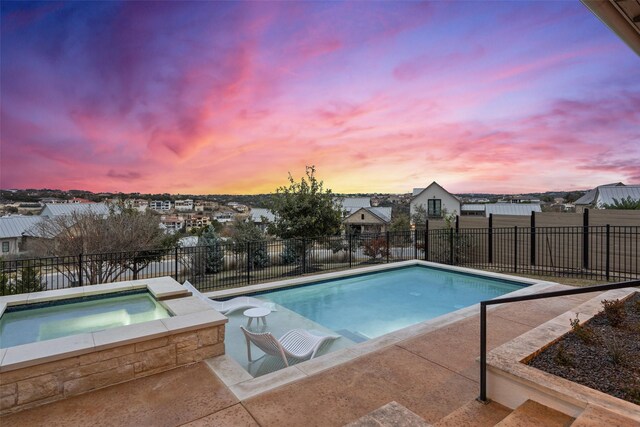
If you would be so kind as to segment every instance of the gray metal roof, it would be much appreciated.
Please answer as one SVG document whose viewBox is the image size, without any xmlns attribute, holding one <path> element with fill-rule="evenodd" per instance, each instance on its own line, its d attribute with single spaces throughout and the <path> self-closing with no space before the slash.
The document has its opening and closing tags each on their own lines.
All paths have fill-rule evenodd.
<svg viewBox="0 0 640 427">
<path fill-rule="evenodd" d="M 484 212 L 485 210 L 486 204 L 463 204 L 461 207 L 461 211 L 463 211 Z"/>
<path fill-rule="evenodd" d="M 252 208 L 250 213 L 252 221 L 258 223 L 262 223 L 262 217 L 265 217 L 267 220 L 267 222 L 271 222 L 275 221 L 275 216 L 272 211 L 268 209 L 260 208 Z"/>
<path fill-rule="evenodd" d="M 40 216 L 54 217 L 59 216 L 70 215 L 74 213 L 94 213 L 100 215 L 106 215 L 110 214 L 108 205 L 104 203 L 80 203 L 76 204 L 46 204 Z"/>
<path fill-rule="evenodd" d="M 352 208 L 360 209 L 358 208 L 366 208 L 371 207 L 370 198 L 366 197 L 347 197 L 343 198 L 340 198 L 335 201 L 340 204 L 341 204 L 343 208 L 349 210 Z"/>
<path fill-rule="evenodd" d="M 422 192 L 425 188 L 426 187 L 421 187 L 423 188 L 413 188 L 412 195 L 413 196 L 415 196 Z"/>
<path fill-rule="evenodd" d="M 43 219 L 39 216 L 10 216 L 6 217 L 0 217 L 0 238 L 10 238 L 21 237 L 24 232 Z"/>
<path fill-rule="evenodd" d="M 496 203 L 492 204 L 486 204 L 485 209 L 486 217 L 490 214 L 499 215 L 522 215 L 524 216 L 531 215 L 531 212 L 541 212 L 541 208 L 539 204 L 529 203 Z"/>
<path fill-rule="evenodd" d="M 599 189 L 607 187 L 624 187 L 624 184 L 620 182 L 617 183 L 605 184 L 597 187 L 588 191 L 581 197 L 574 202 L 575 205 L 588 205 L 592 204 L 596 200 L 597 194 Z"/>
<path fill-rule="evenodd" d="M 621 201 L 630 197 L 633 200 L 640 200 L 640 185 L 638 186 L 626 186 L 604 187 L 599 187 L 596 204 L 599 207 L 605 204 L 614 204 L 616 199 L 617 201 Z"/>
<path fill-rule="evenodd" d="M 371 212 L 375 215 L 379 217 L 386 222 L 390 222 L 391 221 L 392 209 L 391 207 L 370 207 L 365 209 Z"/>
</svg>

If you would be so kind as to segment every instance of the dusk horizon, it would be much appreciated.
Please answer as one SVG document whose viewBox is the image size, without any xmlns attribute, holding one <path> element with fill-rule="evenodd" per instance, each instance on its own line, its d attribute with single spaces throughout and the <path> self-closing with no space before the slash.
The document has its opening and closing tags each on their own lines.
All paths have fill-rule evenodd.
<svg viewBox="0 0 640 427">
<path fill-rule="evenodd" d="M 267 194 L 287 183 L 288 172 L 296 179 L 303 176 L 305 165 L 316 165 L 318 177 L 336 193 L 407 193 L 436 181 L 453 193 L 485 193 L 506 194 L 582 190 L 613 182 L 640 183 L 640 58 L 580 2 L 382 3 L 64 2 L 25 3 L 8 1 L 1 4 L 0 125 L 0 189 L 45 188 L 99 192 L 198 194 Z"/>
</svg>

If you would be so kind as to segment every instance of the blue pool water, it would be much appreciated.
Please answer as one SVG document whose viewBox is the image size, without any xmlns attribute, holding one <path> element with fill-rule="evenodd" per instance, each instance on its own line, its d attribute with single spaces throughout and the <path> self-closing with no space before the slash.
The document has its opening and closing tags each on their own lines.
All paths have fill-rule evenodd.
<svg viewBox="0 0 640 427">
<path fill-rule="evenodd" d="M 520 289 L 525 286 L 524 284 L 425 267 L 415 266 L 356 276 L 260 294 L 260 298 L 268 300 L 287 308 L 321 325 L 333 330 L 356 342 L 377 337 L 426 320 Z"/>
<path fill-rule="evenodd" d="M 170 317 L 170 313 L 147 292 L 134 292 L 136 293 L 118 294 L 93 298 L 82 298 L 69 301 L 60 300 L 50 303 L 8 307 L 4 314 L 0 317 L 0 348 L 4 348 L 77 334 L 96 331 Z"/>
</svg>

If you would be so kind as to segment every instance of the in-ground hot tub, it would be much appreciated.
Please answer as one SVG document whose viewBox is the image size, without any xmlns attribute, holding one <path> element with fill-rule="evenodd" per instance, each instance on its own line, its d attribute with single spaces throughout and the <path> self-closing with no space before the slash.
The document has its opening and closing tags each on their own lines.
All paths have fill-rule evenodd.
<svg viewBox="0 0 640 427">
<path fill-rule="evenodd" d="M 83 333 L 87 333 L 144 322 L 171 317 L 172 315 L 166 307 L 145 289 L 141 289 L 104 295 L 98 295 L 29 304 L 23 304 L 7 307 L 0 317 L 0 348 L 5 348 Z"/>
<path fill-rule="evenodd" d="M 170 277 L 158 278 L 0 297 L 0 414 L 13 412 L 118 383 L 160 372 L 215 356 L 224 354 L 224 326 L 228 319 Z"/>
</svg>

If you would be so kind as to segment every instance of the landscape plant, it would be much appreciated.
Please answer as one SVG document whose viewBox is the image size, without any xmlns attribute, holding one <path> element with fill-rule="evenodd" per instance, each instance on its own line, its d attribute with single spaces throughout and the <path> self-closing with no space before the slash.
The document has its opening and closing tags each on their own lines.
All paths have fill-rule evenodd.
<svg viewBox="0 0 640 427">
<path fill-rule="evenodd" d="M 255 268 L 263 268 L 269 265 L 269 259 L 267 247 L 267 242 L 261 230 L 252 222 L 244 219 L 236 218 L 232 225 L 232 233 L 233 251 L 237 254 L 241 254 L 244 258 L 249 257 L 248 262 L 243 263 L 251 270 Z"/>
</svg>

